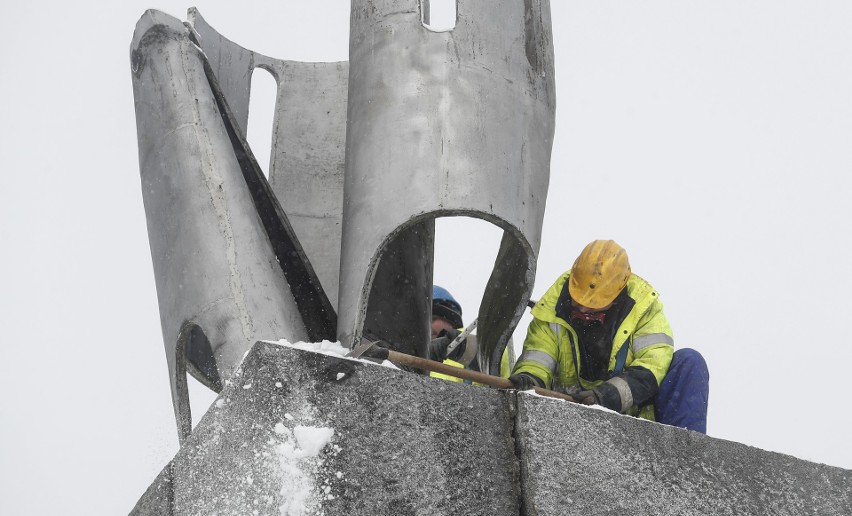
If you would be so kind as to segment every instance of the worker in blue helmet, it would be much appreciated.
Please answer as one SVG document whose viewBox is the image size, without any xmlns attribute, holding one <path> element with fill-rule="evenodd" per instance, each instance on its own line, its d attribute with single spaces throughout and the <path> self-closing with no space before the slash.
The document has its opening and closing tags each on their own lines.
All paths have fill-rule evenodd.
<svg viewBox="0 0 852 516">
<path fill-rule="evenodd" d="M 432 295 L 432 339 L 436 339 L 442 330 L 462 328 L 464 325 L 462 317 L 462 309 L 460 305 L 450 293 L 442 287 L 434 285 Z"/>
<path fill-rule="evenodd" d="M 429 358 L 457 367 L 475 370 L 479 370 L 478 363 L 476 359 L 477 351 L 476 335 L 470 335 L 449 353 L 447 351 L 448 347 L 464 328 L 461 306 L 447 289 L 433 284 L 432 300 L 431 343 L 429 349 Z M 504 352 L 501 364 L 501 376 L 508 378 L 510 371 L 508 359 L 508 354 Z M 462 382 L 461 379 L 440 373 L 432 372 L 430 376 L 458 382 Z"/>
</svg>

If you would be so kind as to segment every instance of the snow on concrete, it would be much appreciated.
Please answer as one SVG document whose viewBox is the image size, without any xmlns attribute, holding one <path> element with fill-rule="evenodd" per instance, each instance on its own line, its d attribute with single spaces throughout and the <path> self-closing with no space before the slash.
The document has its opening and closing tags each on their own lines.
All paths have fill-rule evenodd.
<svg viewBox="0 0 852 516">
<path fill-rule="evenodd" d="M 325 340 L 316 343 L 300 342 L 292 343 L 284 339 L 277 341 L 263 341 L 274 344 L 297 349 L 304 350 L 354 361 L 374 365 L 379 365 L 395 369 L 399 368 L 388 360 L 383 361 L 379 364 L 372 360 L 351 358 L 346 356 L 351 350 L 341 345 L 341 342 L 333 342 Z"/>
<path fill-rule="evenodd" d="M 317 486 L 315 479 L 316 471 L 322 464 L 320 453 L 331 441 L 334 435 L 334 428 L 303 425 L 296 425 L 292 430 L 280 422 L 273 427 L 280 440 L 275 446 L 282 485 L 280 491 L 282 502 L 280 508 L 280 516 L 299 516 L 316 513 L 320 506 L 321 498 L 329 496 L 327 486 Z"/>
<path fill-rule="evenodd" d="M 535 397 L 544 398 L 558 402 L 566 403 L 570 403 L 585 409 L 594 410 L 605 412 L 619 416 L 628 417 L 642 421 L 650 422 L 651 421 L 620 413 L 597 404 L 593 405 L 585 405 L 568 401 L 563 399 L 546 396 L 537 393 L 532 389 L 528 389 L 530 390 L 518 391 L 519 394 Z"/>
<path fill-rule="evenodd" d="M 280 481 L 280 516 L 300 516 L 322 513 L 321 501 L 325 499 L 334 499 L 326 482 L 317 482 L 318 471 L 323 465 L 323 450 L 327 445 L 331 448 L 325 453 L 335 455 L 342 450 L 339 446 L 330 444 L 336 432 L 331 427 L 317 424 L 318 408 L 307 401 L 282 414 L 281 420 L 273 425 L 274 437 L 270 442 L 277 465 Z M 293 344 L 283 340 L 273 344 L 339 357 L 349 352 L 339 344 L 327 341 L 316 343 L 300 342 Z M 276 389 L 283 388 L 283 383 L 277 380 L 274 385 Z"/>
</svg>

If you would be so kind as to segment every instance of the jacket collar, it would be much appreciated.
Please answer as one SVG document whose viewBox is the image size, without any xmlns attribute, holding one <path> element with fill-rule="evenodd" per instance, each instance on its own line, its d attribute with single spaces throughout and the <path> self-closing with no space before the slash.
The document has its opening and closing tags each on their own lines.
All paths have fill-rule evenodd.
<svg viewBox="0 0 852 516">
<path fill-rule="evenodd" d="M 570 301 L 563 301 L 563 290 L 567 298 L 567 283 L 571 270 L 562 274 L 535 305 L 531 312 L 532 315 L 540 320 L 550 323 L 558 323 L 568 326 L 568 310 L 556 308 L 566 306 L 566 302 L 570 305 Z M 631 274 L 626 290 L 629 297 L 633 302 L 632 309 L 637 312 L 637 316 L 645 312 L 656 299 L 656 293 L 651 285 L 635 274 Z"/>
<path fill-rule="evenodd" d="M 607 319 L 604 323 L 605 326 L 610 327 L 613 331 L 618 328 L 633 308 L 636 302 L 629 294 L 627 286 L 625 287 L 616 298 L 612 307 L 607 310 Z M 571 299 L 568 287 L 569 282 L 565 281 L 555 306 L 555 315 L 565 321 L 569 323 L 571 308 Z"/>
</svg>

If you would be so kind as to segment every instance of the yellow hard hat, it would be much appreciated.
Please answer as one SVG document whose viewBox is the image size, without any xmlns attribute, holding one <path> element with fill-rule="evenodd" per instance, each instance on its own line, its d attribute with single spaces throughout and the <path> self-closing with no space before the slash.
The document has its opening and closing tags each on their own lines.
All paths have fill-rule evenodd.
<svg viewBox="0 0 852 516">
<path fill-rule="evenodd" d="M 612 303 L 628 282 L 631 272 L 626 251 L 613 240 L 595 240 L 586 246 L 574 263 L 569 280 L 569 293 L 572 299 L 583 306 L 594 309 L 601 309 Z"/>
</svg>

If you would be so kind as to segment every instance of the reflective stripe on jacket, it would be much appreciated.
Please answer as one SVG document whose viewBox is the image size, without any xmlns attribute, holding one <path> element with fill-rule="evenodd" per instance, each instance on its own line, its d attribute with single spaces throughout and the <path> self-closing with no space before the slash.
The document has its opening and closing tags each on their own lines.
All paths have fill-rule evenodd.
<svg viewBox="0 0 852 516">
<path fill-rule="evenodd" d="M 634 401 L 642 402 L 647 400 L 634 400 L 629 375 L 622 375 L 624 368 L 643 368 L 651 373 L 656 381 L 654 393 L 668 370 L 673 354 L 673 343 L 672 332 L 663 312 L 663 307 L 656 292 L 650 284 L 633 273 L 627 282 L 627 294 L 635 304 L 614 332 L 608 368 L 611 378 L 607 380 L 590 381 L 580 377 L 581 364 L 575 362 L 575 357 L 580 361 L 577 333 L 566 320 L 556 314 L 556 305 L 565 284 L 570 275 L 569 270 L 555 282 L 532 310 L 533 320 L 529 326 L 522 353 L 514 368 L 513 373 L 529 373 L 542 380 L 547 388 L 566 391 L 591 389 L 608 382 L 617 392 L 621 402 L 620 412 L 638 413 Z M 639 416 L 653 420 L 653 406 L 646 406 Z M 616 373 L 619 351 L 626 344 L 622 367 Z"/>
</svg>

